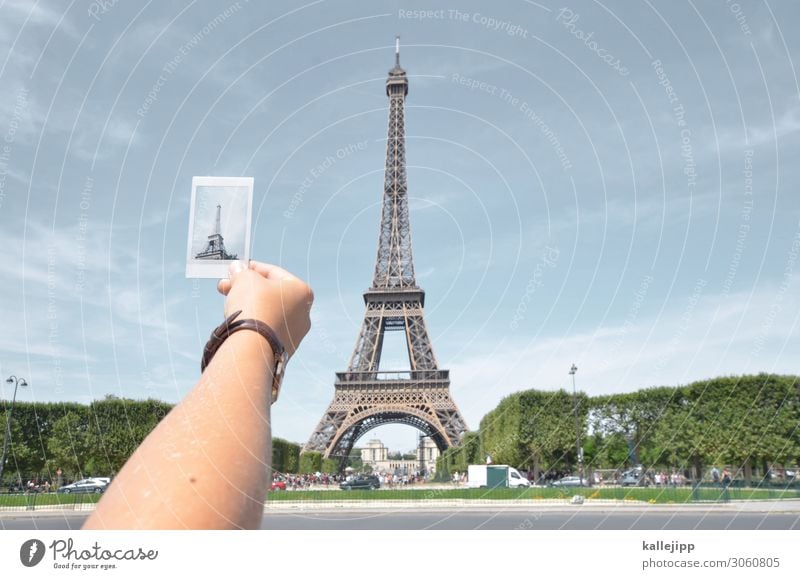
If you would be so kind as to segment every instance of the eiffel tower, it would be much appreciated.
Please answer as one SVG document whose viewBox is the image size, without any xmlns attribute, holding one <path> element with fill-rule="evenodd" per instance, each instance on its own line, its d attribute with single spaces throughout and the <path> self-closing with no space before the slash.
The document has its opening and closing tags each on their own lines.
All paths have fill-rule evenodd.
<svg viewBox="0 0 800 579">
<path fill-rule="evenodd" d="M 363 323 L 346 371 L 336 373 L 334 398 L 302 451 L 320 451 L 325 458 L 338 459 L 343 469 L 356 441 L 369 431 L 384 424 L 395 423 L 411 425 L 433 439 L 440 451 L 457 444 L 467 429 L 464 419 L 450 395 L 449 371 L 438 368 L 424 318 L 424 291 L 417 286 L 414 271 L 408 202 L 405 155 L 404 105 L 408 90 L 408 78 L 400 65 L 399 37 L 396 43 L 395 66 L 388 73 L 386 92 L 389 99 L 389 120 L 383 201 L 377 257 L 372 286 L 364 293 L 366 309 Z M 384 335 L 388 331 L 401 331 L 405 334 L 410 371 L 379 371 Z"/>
<path fill-rule="evenodd" d="M 225 248 L 223 236 L 221 234 L 221 205 L 216 205 L 216 216 L 214 233 L 208 236 L 208 241 L 204 250 L 197 254 L 194 259 L 209 260 L 233 260 L 237 258 L 237 254 L 229 254 Z"/>
</svg>

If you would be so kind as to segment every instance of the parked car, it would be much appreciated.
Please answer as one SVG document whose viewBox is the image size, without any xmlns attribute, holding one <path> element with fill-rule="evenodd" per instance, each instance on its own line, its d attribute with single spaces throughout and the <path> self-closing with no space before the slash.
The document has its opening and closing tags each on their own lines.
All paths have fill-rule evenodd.
<svg viewBox="0 0 800 579">
<path fill-rule="evenodd" d="M 632 469 L 622 473 L 619 482 L 620 486 L 648 486 L 649 480 L 643 469 Z"/>
<path fill-rule="evenodd" d="M 285 491 L 286 489 L 286 484 L 284 481 L 280 480 L 276 480 L 272 482 L 270 489 L 272 491 Z"/>
<path fill-rule="evenodd" d="M 789 481 L 793 481 L 797 476 L 797 471 L 792 469 L 770 469 L 768 472 L 769 481 L 770 480 L 774 482 Z"/>
<path fill-rule="evenodd" d="M 340 489 L 345 490 L 354 490 L 358 489 L 373 490 L 380 488 L 380 481 L 377 476 L 371 475 L 360 475 L 340 483 Z"/>
<path fill-rule="evenodd" d="M 550 486 L 555 487 L 586 487 L 590 486 L 590 482 L 585 476 L 582 480 L 580 476 L 567 476 L 551 483 Z"/>
<path fill-rule="evenodd" d="M 107 479 L 105 478 L 89 478 L 80 480 L 71 484 L 65 485 L 58 489 L 58 493 L 68 494 L 73 493 L 77 494 L 80 493 L 103 493 L 108 486 Z"/>
</svg>

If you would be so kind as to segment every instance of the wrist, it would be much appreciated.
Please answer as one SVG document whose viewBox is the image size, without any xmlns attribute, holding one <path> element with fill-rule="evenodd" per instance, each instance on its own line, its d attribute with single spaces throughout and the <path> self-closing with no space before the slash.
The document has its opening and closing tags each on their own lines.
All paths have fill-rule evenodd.
<svg viewBox="0 0 800 579">
<path fill-rule="evenodd" d="M 203 373 L 218 377 L 224 376 L 237 379 L 253 398 L 254 403 L 263 399 L 264 406 L 269 407 L 273 401 L 271 395 L 275 372 L 275 358 L 271 346 L 260 336 L 256 333 L 251 331 L 240 331 L 233 334 L 221 344 L 215 355 Z"/>
<path fill-rule="evenodd" d="M 223 352 L 233 360 L 236 368 L 240 368 L 244 366 L 253 365 L 261 368 L 266 367 L 271 377 L 274 373 L 276 363 L 274 349 L 264 338 L 254 331 L 239 331 L 230 335 L 220 346 L 214 358 L 221 356 Z"/>
<path fill-rule="evenodd" d="M 245 320 L 247 319 L 256 320 L 268 326 L 273 332 L 279 343 L 284 349 L 288 349 L 288 339 L 286 329 L 286 322 L 282 310 L 273 311 L 268 308 L 254 308 L 245 306 L 243 307 L 235 306 L 225 307 L 225 316 L 229 317 L 237 311 L 242 311 L 234 320 Z"/>
<path fill-rule="evenodd" d="M 271 400 L 273 404 L 277 399 L 283 375 L 288 359 L 288 355 L 281 342 L 272 328 L 259 319 L 243 318 L 240 311 L 236 311 L 213 331 L 205 347 L 201 364 L 201 371 L 205 370 L 218 351 L 227 342 L 235 336 L 242 335 L 249 336 L 246 340 L 237 339 L 226 349 L 244 360 L 236 360 L 237 365 L 244 363 L 257 363 L 263 368 L 265 364 L 272 379 L 272 393 Z M 256 344 L 260 348 L 256 351 L 250 351 Z M 242 352 L 236 346 L 241 342 Z"/>
</svg>

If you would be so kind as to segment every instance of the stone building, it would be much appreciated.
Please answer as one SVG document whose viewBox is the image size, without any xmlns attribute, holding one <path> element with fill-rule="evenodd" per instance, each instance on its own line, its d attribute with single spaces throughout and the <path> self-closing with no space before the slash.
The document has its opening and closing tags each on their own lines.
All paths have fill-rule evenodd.
<svg viewBox="0 0 800 579">
<path fill-rule="evenodd" d="M 413 474 L 423 469 L 429 473 L 435 472 L 436 461 L 440 453 L 434 441 L 429 437 L 423 437 L 421 443 L 416 450 L 416 459 L 389 459 L 389 449 L 379 439 L 373 439 L 360 449 L 363 464 L 370 465 L 374 473 L 399 474 Z"/>
</svg>

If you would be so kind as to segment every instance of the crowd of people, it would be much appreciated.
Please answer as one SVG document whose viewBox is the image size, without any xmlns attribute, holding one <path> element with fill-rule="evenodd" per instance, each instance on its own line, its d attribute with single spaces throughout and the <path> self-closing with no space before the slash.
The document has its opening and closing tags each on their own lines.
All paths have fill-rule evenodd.
<svg viewBox="0 0 800 579">
<path fill-rule="evenodd" d="M 683 486 L 687 484 L 687 477 L 680 472 L 674 471 L 670 474 L 664 471 L 653 473 L 653 484 L 658 487 L 671 486 Z"/>
<path fill-rule="evenodd" d="M 406 474 L 400 475 L 396 474 L 381 473 L 375 474 L 380 481 L 382 486 L 389 487 L 410 485 L 428 482 L 430 476 L 424 476 L 421 472 L 417 472 L 410 474 Z"/>
<path fill-rule="evenodd" d="M 684 486 L 691 483 L 686 473 L 676 470 L 669 472 L 664 470 L 658 471 L 649 470 L 642 474 L 647 484 L 659 487 L 674 486 Z M 531 470 L 527 474 L 529 480 L 538 486 L 547 486 L 567 476 L 578 476 L 570 470 L 554 470 L 543 471 L 536 479 Z M 588 471 L 584 477 L 594 485 L 617 485 L 621 483 L 623 476 L 623 471 L 608 472 Z M 720 482 L 721 477 L 717 476 L 713 482 Z"/>
<path fill-rule="evenodd" d="M 346 478 L 342 475 L 323 473 L 293 474 L 287 473 L 277 473 L 272 480 L 275 482 L 284 482 L 287 490 L 307 489 L 314 485 L 316 486 L 321 485 L 327 487 L 331 485 L 337 485 Z"/>
<path fill-rule="evenodd" d="M 287 490 L 300 490 L 315 487 L 326 487 L 335 486 L 357 475 L 351 474 L 339 475 L 335 474 L 319 473 L 299 474 L 281 473 L 275 475 L 274 480 L 285 483 Z M 398 487 L 429 482 L 431 475 L 424 476 L 418 472 L 407 475 L 384 473 L 374 473 L 381 483 L 381 487 L 386 488 Z M 663 471 L 647 471 L 644 476 L 647 480 L 647 484 L 659 487 L 676 486 L 684 486 L 690 483 L 685 474 L 675 470 L 670 473 Z M 553 469 L 540 473 L 539 478 L 534 477 L 532 471 L 522 471 L 532 483 L 538 486 L 547 486 L 567 476 L 573 475 L 571 471 Z M 594 485 L 614 485 L 620 483 L 621 472 L 605 476 L 601 472 L 594 471 L 586 474 L 586 479 Z M 450 477 L 450 482 L 458 486 L 464 485 L 468 482 L 467 472 L 455 471 Z M 715 482 L 720 482 L 724 477 L 718 473 L 715 477 L 712 469 L 712 477 Z"/>
<path fill-rule="evenodd" d="M 48 479 L 30 479 L 25 482 L 19 481 L 13 482 L 8 485 L 8 493 L 19 493 L 21 492 L 30 493 L 50 492 L 51 490 L 55 490 L 55 486 Z"/>
<path fill-rule="evenodd" d="M 674 469 L 670 472 L 663 470 L 648 470 L 640 474 L 644 480 L 645 484 L 660 487 L 673 487 L 691 485 L 691 480 L 689 473 Z M 591 471 L 586 474 L 586 478 L 594 485 L 616 485 L 621 484 L 624 473 L 620 470 L 613 472 L 606 471 L 606 475 L 598 471 Z M 546 486 L 566 476 L 575 475 L 571 471 L 561 470 L 550 470 L 540 474 L 535 481 L 532 473 L 528 473 L 530 481 L 541 486 Z M 721 472 L 717 467 L 713 467 L 708 474 L 712 482 L 716 483 L 729 484 L 732 480 L 730 469 L 724 468 Z"/>
<path fill-rule="evenodd" d="M 273 478 L 273 482 L 283 482 L 286 486 L 286 490 L 301 490 L 313 487 L 320 487 L 327 488 L 332 486 L 337 487 L 341 483 L 358 475 L 353 473 L 339 474 L 333 474 L 316 472 L 304 474 L 276 473 Z M 373 473 L 378 479 L 382 487 L 389 488 L 416 484 L 427 482 L 430 477 L 418 472 L 408 474 Z"/>
</svg>

